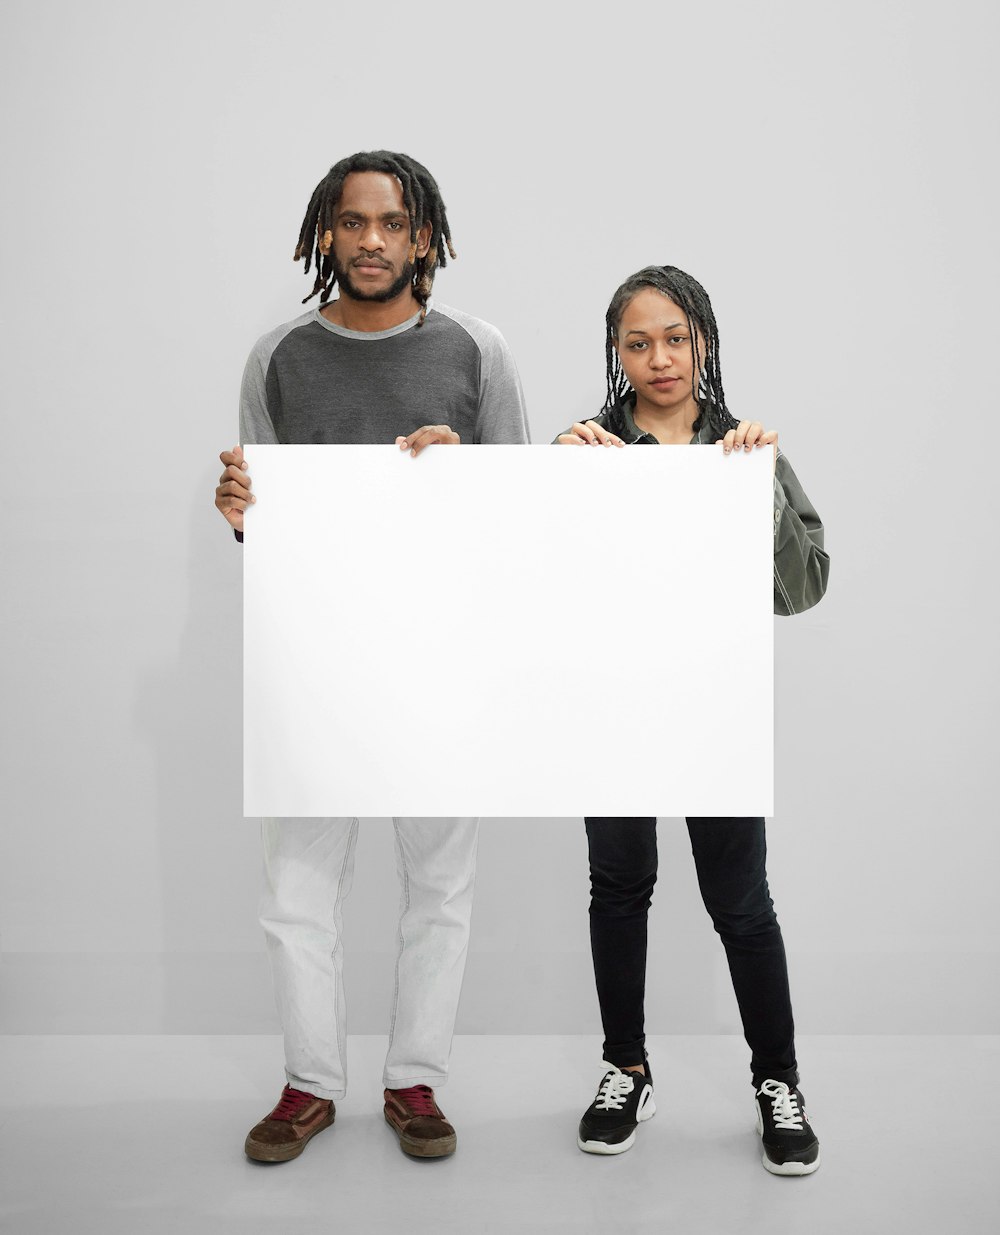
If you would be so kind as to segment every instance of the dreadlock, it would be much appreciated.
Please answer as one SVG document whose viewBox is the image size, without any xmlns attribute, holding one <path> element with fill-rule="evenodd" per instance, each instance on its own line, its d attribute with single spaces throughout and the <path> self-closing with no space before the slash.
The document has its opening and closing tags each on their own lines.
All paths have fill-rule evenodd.
<svg viewBox="0 0 1000 1235">
<path fill-rule="evenodd" d="M 341 195 L 345 178 L 352 172 L 381 172 L 396 177 L 402 186 L 404 202 L 410 221 L 410 246 L 408 258 L 416 267 L 413 292 L 421 307 L 420 326 L 424 320 L 436 269 L 447 265 L 444 246 L 452 259 L 456 258 L 444 204 L 435 180 L 424 166 L 406 154 L 382 150 L 356 153 L 336 163 L 314 190 L 301 225 L 293 260 L 305 259 L 304 273 L 308 273 L 314 262 L 316 272 L 313 287 L 304 304 L 319 292 L 321 304 L 326 304 L 336 282 L 332 249 L 335 212 Z M 429 248 L 425 257 L 417 257 L 417 235 L 421 226 L 429 222 L 432 229 Z"/>
<path fill-rule="evenodd" d="M 718 329 L 708 294 L 700 283 L 684 271 L 672 266 L 649 266 L 630 276 L 615 292 L 606 315 L 606 360 L 607 390 L 605 408 L 609 408 L 633 391 L 621 366 L 617 345 L 618 328 L 626 308 L 636 294 L 645 288 L 654 288 L 680 307 L 686 316 L 692 352 L 692 394 L 700 410 L 693 427 L 698 432 L 707 417 L 709 425 L 721 437 L 740 422 L 731 415 L 726 405 L 720 370 Z M 702 359 L 698 338 L 699 329 L 705 340 L 706 354 Z"/>
</svg>

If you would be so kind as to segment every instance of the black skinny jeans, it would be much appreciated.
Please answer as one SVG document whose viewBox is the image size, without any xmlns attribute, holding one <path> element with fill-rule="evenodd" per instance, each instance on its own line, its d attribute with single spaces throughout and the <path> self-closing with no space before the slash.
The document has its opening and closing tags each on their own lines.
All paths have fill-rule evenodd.
<svg viewBox="0 0 1000 1235">
<path fill-rule="evenodd" d="M 764 818 L 687 818 L 687 822 L 702 898 L 725 948 L 746 1039 L 752 1053 L 751 1069 L 756 1087 L 767 1077 L 794 1085 L 798 1080 L 794 1044 L 794 1028 L 783 940 L 767 885 Z M 657 874 L 656 818 L 586 818 L 589 845 L 592 893 L 590 912 L 592 953 L 605 1037 L 604 1059 L 620 1068 L 644 1062 L 644 999 L 647 946 L 647 915 Z"/>
</svg>

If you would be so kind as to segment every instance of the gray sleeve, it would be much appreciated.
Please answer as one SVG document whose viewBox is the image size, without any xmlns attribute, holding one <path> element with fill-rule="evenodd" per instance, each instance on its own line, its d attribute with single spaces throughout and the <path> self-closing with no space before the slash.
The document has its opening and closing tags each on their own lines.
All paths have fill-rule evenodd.
<svg viewBox="0 0 1000 1235">
<path fill-rule="evenodd" d="M 774 478 L 774 614 L 786 616 L 802 612 L 816 605 L 822 598 L 826 590 L 829 570 L 829 556 L 824 549 L 824 527 L 786 458 L 779 451 Z"/>
<path fill-rule="evenodd" d="M 479 339 L 482 359 L 479 409 L 476 422 L 475 441 L 482 444 L 530 444 L 530 433 L 522 388 L 512 353 L 499 331 L 491 330 L 485 339 Z"/>
<path fill-rule="evenodd" d="M 264 340 L 260 340 L 252 350 L 245 367 L 240 391 L 239 438 L 241 444 L 275 444 L 277 439 L 267 408 L 266 393 L 266 370 L 272 349 L 263 347 Z M 242 544 L 244 540 L 244 534 L 234 528 L 235 539 Z"/>
<path fill-rule="evenodd" d="M 267 371 L 274 349 L 288 331 L 308 319 L 308 314 L 281 326 L 259 339 L 252 350 L 246 364 L 241 385 L 239 412 L 239 439 L 242 445 L 253 444 L 277 444 L 277 438 L 267 405 L 266 386 Z M 243 534 L 234 529 L 235 539 L 243 544 Z"/>
<path fill-rule="evenodd" d="M 245 367 L 240 393 L 240 440 L 242 444 L 277 444 L 278 440 L 267 405 L 267 377 L 271 359 L 276 348 L 289 333 L 299 327 L 309 324 L 315 316 L 311 310 L 275 328 L 260 338 L 253 347 Z"/>
<path fill-rule="evenodd" d="M 246 363 L 241 386 L 240 399 L 240 440 L 242 444 L 277 444 L 277 437 L 267 408 L 266 387 L 267 368 L 273 349 L 264 338 L 255 345 Z"/>
<path fill-rule="evenodd" d="M 502 334 L 492 325 L 449 306 L 435 304 L 435 309 L 461 326 L 473 338 L 480 352 L 480 375 L 479 404 L 474 432 L 474 444 L 530 444 L 530 434 L 522 388 L 512 353 Z"/>
</svg>

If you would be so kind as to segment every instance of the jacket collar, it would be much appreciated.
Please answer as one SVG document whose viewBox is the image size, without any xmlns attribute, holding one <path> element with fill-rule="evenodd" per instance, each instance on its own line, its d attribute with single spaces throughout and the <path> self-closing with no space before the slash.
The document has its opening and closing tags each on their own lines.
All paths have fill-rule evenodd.
<svg viewBox="0 0 1000 1235">
<path fill-rule="evenodd" d="M 635 395 L 633 391 L 623 399 L 618 401 L 611 410 L 611 419 L 617 422 L 619 427 L 614 431 L 630 444 L 659 444 L 655 436 L 640 429 L 634 421 Z M 689 444 L 706 444 L 712 441 L 710 428 L 706 416 L 701 426 L 693 435 Z"/>
</svg>

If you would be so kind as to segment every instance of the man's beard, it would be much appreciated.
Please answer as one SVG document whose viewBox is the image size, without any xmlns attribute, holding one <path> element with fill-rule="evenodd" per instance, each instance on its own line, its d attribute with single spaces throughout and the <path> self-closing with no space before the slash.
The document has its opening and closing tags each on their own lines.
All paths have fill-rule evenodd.
<svg viewBox="0 0 1000 1235">
<path fill-rule="evenodd" d="M 415 263 L 405 262 L 398 276 L 389 286 L 382 290 L 369 292 L 358 287 L 350 278 L 350 267 L 343 267 L 334 255 L 333 264 L 336 281 L 343 294 L 354 300 L 370 302 L 387 302 L 393 300 L 411 284 L 415 270 Z"/>
</svg>

